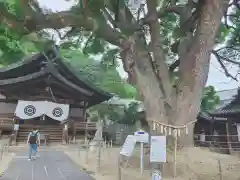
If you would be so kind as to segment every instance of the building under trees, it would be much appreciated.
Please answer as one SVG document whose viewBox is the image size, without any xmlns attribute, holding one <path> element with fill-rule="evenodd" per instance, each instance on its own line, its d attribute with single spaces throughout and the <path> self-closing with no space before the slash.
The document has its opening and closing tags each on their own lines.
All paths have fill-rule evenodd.
<svg viewBox="0 0 240 180">
<path fill-rule="evenodd" d="M 52 142 L 61 141 L 69 135 L 67 134 L 71 134 L 73 139 L 82 135 L 86 134 L 86 131 L 95 131 L 96 127 L 94 123 L 87 122 L 86 113 L 86 108 L 98 104 L 111 98 L 112 95 L 97 88 L 92 86 L 90 83 L 83 80 L 72 71 L 70 67 L 65 64 L 57 49 L 54 48 L 47 51 L 36 54 L 18 63 L 0 69 L 0 92 L 1 96 L 0 101 L 0 129 L 2 135 L 15 135 L 17 141 L 26 141 L 28 133 L 32 128 L 34 126 L 38 127 L 45 140 Z M 68 141 L 68 138 L 64 140 Z"/>
<path fill-rule="evenodd" d="M 240 90 L 238 90 L 238 93 L 231 102 L 227 104 L 221 108 L 211 112 L 206 112 L 200 113 L 198 117 L 198 121 L 195 126 L 195 134 L 199 134 L 198 138 L 195 139 L 197 144 L 201 143 L 210 146 L 216 147 L 222 151 L 222 152 L 231 153 L 236 150 L 236 151 L 239 150 L 240 146 L 240 118 L 239 120 L 240 114 Z M 205 137 L 201 139 L 200 136 Z"/>
</svg>

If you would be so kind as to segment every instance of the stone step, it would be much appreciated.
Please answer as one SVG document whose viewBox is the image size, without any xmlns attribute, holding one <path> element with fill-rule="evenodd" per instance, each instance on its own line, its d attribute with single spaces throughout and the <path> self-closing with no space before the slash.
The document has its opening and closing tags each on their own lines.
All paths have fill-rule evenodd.
<svg viewBox="0 0 240 180">
<path fill-rule="evenodd" d="M 57 127 L 55 126 L 49 125 L 51 126 L 47 126 L 39 127 L 39 130 L 40 134 L 47 134 L 51 135 L 49 137 L 49 143 L 54 142 L 62 142 L 62 128 L 58 126 Z M 17 142 L 26 142 L 28 134 L 32 131 L 32 130 L 31 126 L 27 126 L 29 125 L 25 126 L 24 128 L 24 126 L 19 128 L 19 133 L 17 138 Z"/>
</svg>

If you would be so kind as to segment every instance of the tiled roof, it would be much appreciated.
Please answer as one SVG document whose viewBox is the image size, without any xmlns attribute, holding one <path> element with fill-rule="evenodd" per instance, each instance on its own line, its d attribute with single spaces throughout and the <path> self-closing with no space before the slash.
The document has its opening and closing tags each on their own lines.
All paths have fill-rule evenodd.
<svg viewBox="0 0 240 180">
<path fill-rule="evenodd" d="M 198 115 L 198 119 L 202 119 L 201 118 L 205 120 L 212 121 L 212 120 L 217 121 L 225 121 L 228 119 L 220 117 L 215 117 L 210 114 L 211 113 L 205 112 L 200 112 Z"/>
<path fill-rule="evenodd" d="M 232 100 L 220 108 L 212 112 L 210 112 L 211 115 L 216 116 L 221 116 L 233 114 L 240 113 L 240 91 L 234 96 L 233 96 Z"/>
<path fill-rule="evenodd" d="M 215 116 L 218 116 L 234 114 L 240 113 L 240 105 L 236 106 L 238 105 L 227 108 L 224 107 L 220 109 L 215 110 L 215 111 L 209 113 Z"/>
<path fill-rule="evenodd" d="M 201 112 L 198 114 L 198 118 L 202 118 L 208 120 L 212 120 L 212 118 L 209 113 L 205 112 Z"/>
</svg>

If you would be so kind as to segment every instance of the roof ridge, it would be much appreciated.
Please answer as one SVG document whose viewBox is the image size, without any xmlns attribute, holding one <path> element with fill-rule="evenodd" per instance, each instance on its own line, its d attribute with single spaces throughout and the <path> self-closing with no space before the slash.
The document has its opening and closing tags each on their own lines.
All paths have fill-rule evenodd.
<svg viewBox="0 0 240 180">
<path fill-rule="evenodd" d="M 228 89 L 217 91 L 217 93 L 220 92 L 228 91 L 232 90 L 236 90 L 240 88 L 239 87 L 237 88 Z"/>
</svg>

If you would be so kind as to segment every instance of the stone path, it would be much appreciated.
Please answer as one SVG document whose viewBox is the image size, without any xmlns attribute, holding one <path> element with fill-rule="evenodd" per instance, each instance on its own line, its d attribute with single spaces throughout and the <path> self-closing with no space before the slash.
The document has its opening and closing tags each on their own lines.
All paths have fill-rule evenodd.
<svg viewBox="0 0 240 180">
<path fill-rule="evenodd" d="M 33 161 L 28 161 L 27 158 L 27 154 L 21 153 L 17 154 L 13 161 L 8 169 L 0 179 L 7 180 L 63 180 L 95 180 L 85 172 L 79 170 L 81 169 L 76 165 L 71 160 L 65 153 L 58 151 L 43 151 L 38 153 L 37 160 Z"/>
</svg>

